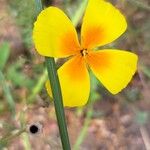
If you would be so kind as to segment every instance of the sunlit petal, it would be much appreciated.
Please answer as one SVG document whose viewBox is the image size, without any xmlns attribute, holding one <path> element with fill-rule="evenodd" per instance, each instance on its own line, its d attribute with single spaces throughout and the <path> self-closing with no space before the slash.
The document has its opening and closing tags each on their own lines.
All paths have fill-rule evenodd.
<svg viewBox="0 0 150 150">
<path fill-rule="evenodd" d="M 36 49 L 40 54 L 44 56 L 57 57 L 63 57 L 71 55 L 76 53 L 76 51 L 80 50 L 80 46 L 78 40 L 78 39 L 76 31 L 68 17 L 59 9 L 55 7 L 49 7 L 42 11 L 39 15 L 36 22 L 35 21 L 33 32 L 33 38 L 35 45 Z"/>
<path fill-rule="evenodd" d="M 81 44 L 83 48 L 89 48 L 89 49 L 93 48 L 97 46 L 101 46 L 109 43 L 113 41 L 119 37 L 126 29 L 127 25 L 126 21 L 124 17 L 120 12 L 119 10 L 114 7 L 111 3 L 107 2 L 104 0 L 89 0 L 89 2 L 84 16 L 81 33 Z"/>
<path fill-rule="evenodd" d="M 91 69 L 96 76 L 105 87 L 113 94 L 115 94 L 119 92 L 124 88 L 125 88 L 130 81 L 132 77 L 136 71 L 137 67 L 137 62 L 138 58 L 136 54 L 130 52 L 117 50 L 101 50 L 97 52 L 92 52 L 88 54 L 87 60 Z"/>
<path fill-rule="evenodd" d="M 69 107 L 80 106 L 85 105 L 87 102 L 89 97 L 90 87 L 90 81 L 88 71 L 84 60 L 85 59 L 80 56 L 76 56 L 74 57 L 63 65 L 59 70 L 58 68 L 58 74 L 60 82 L 63 98 L 64 107 L 65 106 L 71 106 Z M 50 86 L 49 81 L 47 81 L 46 86 L 48 92 L 51 97 L 51 90 Z"/>
</svg>

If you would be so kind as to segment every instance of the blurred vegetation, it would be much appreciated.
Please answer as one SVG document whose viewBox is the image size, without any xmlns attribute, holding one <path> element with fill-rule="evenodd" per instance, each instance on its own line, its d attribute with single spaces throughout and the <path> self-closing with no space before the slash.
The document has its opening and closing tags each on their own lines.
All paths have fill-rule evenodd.
<svg viewBox="0 0 150 150">
<path fill-rule="evenodd" d="M 111 0 L 126 16 L 128 23 L 128 30 L 121 38 L 109 45 L 110 48 L 115 47 L 119 49 L 123 49 L 132 50 L 139 55 L 139 69 L 132 82 L 124 91 L 114 97 L 103 88 L 91 72 L 91 94 L 87 106 L 82 108 L 70 109 L 66 109 L 68 120 L 68 128 L 70 128 L 70 135 L 73 144 L 73 148 L 77 150 L 83 147 L 83 149 L 90 149 L 91 145 L 98 149 L 109 149 L 113 144 L 113 147 L 118 149 L 120 144 L 127 146 L 126 149 L 146 149 L 148 144 L 144 141 L 150 137 L 150 100 L 149 92 L 150 88 L 150 63 L 149 59 L 150 55 L 150 3 L 148 0 L 125 0 L 119 1 L 115 0 Z M 44 84 L 47 79 L 47 74 L 41 57 L 34 53 L 32 39 L 32 32 L 33 24 L 36 18 L 34 0 L 8 0 L 7 3 L 9 9 L 5 11 L 15 20 L 14 22 L 18 29 L 23 41 L 23 44 L 26 48 L 26 52 L 15 56 L 15 58 L 11 59 L 12 46 L 8 39 L 0 35 L 1 40 L 0 41 L 0 138 L 4 137 L 3 140 L 10 139 L 10 141 L 4 142 L 0 141 L 0 149 L 7 147 L 14 147 L 30 150 L 33 146 L 36 150 L 34 143 L 44 141 L 46 144 L 51 145 L 55 141 L 60 142 L 55 138 L 49 141 L 50 137 L 46 134 L 49 138 L 39 137 L 39 140 L 32 138 L 28 132 L 19 132 L 25 130 L 29 125 L 35 121 L 36 116 L 42 117 L 46 118 L 44 124 L 48 124 L 49 126 L 47 130 L 55 130 L 54 126 L 51 126 L 51 123 L 56 122 L 55 116 L 53 110 L 53 102 L 50 102 L 45 90 Z M 87 0 L 82 1 L 64 0 L 45 0 L 42 2 L 48 5 L 55 5 L 61 7 L 69 16 L 72 20 L 78 31 L 80 31 L 82 17 L 86 6 Z M 20 136 L 19 141 L 20 147 L 18 147 L 14 144 L 17 140 L 19 134 Z M 136 148 L 136 139 L 143 141 Z M 120 121 L 127 121 L 126 125 L 122 125 Z M 63 60 L 57 60 L 58 64 L 62 64 Z M 116 147 L 114 139 L 119 141 Z M 131 141 L 126 140 L 127 136 Z M 76 133 L 72 133 L 74 129 Z M 57 131 L 54 135 L 58 135 Z M 44 112 L 40 110 L 43 108 Z M 94 134 L 90 135 L 92 131 Z M 103 135 L 105 133 L 108 137 Z M 97 142 L 101 139 L 101 142 Z"/>
<path fill-rule="evenodd" d="M 32 30 L 34 21 L 36 17 L 35 9 L 35 5 L 34 0 L 22 0 L 24 1 L 16 0 L 11 0 L 9 1 L 11 12 L 13 17 L 15 17 L 16 21 L 16 22 L 21 29 L 21 33 L 23 38 L 24 44 L 28 47 L 26 48 L 31 48 L 32 44 Z"/>
</svg>

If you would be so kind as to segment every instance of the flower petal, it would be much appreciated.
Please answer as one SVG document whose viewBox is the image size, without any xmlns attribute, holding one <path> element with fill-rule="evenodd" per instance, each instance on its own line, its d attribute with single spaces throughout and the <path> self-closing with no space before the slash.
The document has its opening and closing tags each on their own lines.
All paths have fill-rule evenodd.
<svg viewBox="0 0 150 150">
<path fill-rule="evenodd" d="M 85 105 L 87 102 L 89 97 L 90 87 L 90 81 L 88 71 L 84 60 L 85 59 L 80 56 L 76 56 L 74 57 L 63 65 L 63 66 L 58 69 L 58 74 L 60 82 L 62 93 L 64 106 L 67 106 L 72 107 Z M 48 92 L 51 97 L 51 90 L 50 86 L 49 81 L 47 81 L 46 86 Z"/>
<path fill-rule="evenodd" d="M 107 2 L 104 0 L 89 0 L 89 2 L 84 16 L 81 33 L 81 46 L 84 48 L 89 48 L 89 49 L 93 48 L 97 46 L 101 46 L 109 43 L 113 41 L 119 37 L 125 31 L 127 27 L 127 25 L 126 21 L 124 17 L 120 12 L 119 10 L 114 7 L 111 3 Z"/>
<path fill-rule="evenodd" d="M 100 81 L 112 94 L 116 94 L 122 90 L 124 88 L 125 88 L 130 81 L 132 77 L 137 69 L 137 62 L 138 58 L 136 54 L 130 52 L 118 50 L 101 50 L 97 52 L 90 52 L 88 56 L 87 55 L 87 60 L 90 67 L 96 76 Z"/>
<path fill-rule="evenodd" d="M 35 45 L 36 48 L 39 53 L 44 56 L 57 57 L 63 57 L 71 55 L 76 53 L 76 51 L 80 50 L 80 46 L 78 40 L 78 39 L 76 31 L 68 17 L 59 9 L 55 7 L 49 7 L 42 11 L 39 15 L 36 22 L 35 21 L 33 32 L 33 38 Z"/>
</svg>

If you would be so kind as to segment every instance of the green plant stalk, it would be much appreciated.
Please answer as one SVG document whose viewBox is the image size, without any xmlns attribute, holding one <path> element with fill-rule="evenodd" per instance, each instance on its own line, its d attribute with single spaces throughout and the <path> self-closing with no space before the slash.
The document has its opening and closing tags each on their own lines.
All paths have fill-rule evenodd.
<svg viewBox="0 0 150 150">
<path fill-rule="evenodd" d="M 21 134 L 21 137 L 24 148 L 24 150 L 31 150 L 31 146 L 28 132 L 25 132 Z M 27 118 L 26 109 L 25 109 L 19 113 L 19 117 L 20 123 L 22 129 L 27 129 Z M 22 101 L 22 105 L 24 105 L 26 103 L 26 99 L 24 98 Z"/>
<path fill-rule="evenodd" d="M 64 150 L 69 150 L 71 149 L 70 146 L 68 134 L 67 129 L 65 118 L 65 115 L 63 106 L 61 90 L 59 81 L 55 63 L 54 58 L 52 58 L 46 57 L 46 64 L 48 72 L 48 76 L 51 84 L 51 86 L 54 102 L 56 114 L 57 119 L 59 128 L 60 134 L 62 145 Z"/>
<path fill-rule="evenodd" d="M 21 134 L 22 140 L 23 146 L 24 144 L 24 150 L 32 150 L 30 142 L 28 133 L 26 132 L 25 132 Z"/>
<path fill-rule="evenodd" d="M 12 113 L 12 117 L 15 113 L 15 102 L 11 94 L 9 87 L 6 82 L 5 79 L 5 78 L 1 70 L 0 71 L 0 83 L 2 87 L 6 98 L 9 105 L 9 108 Z"/>
<path fill-rule="evenodd" d="M 49 80 L 51 84 L 52 94 L 54 101 L 54 103 L 56 114 L 57 119 L 59 128 L 60 134 L 63 150 L 71 150 L 67 128 L 65 118 L 65 116 L 63 104 L 61 90 L 59 81 L 56 67 L 54 58 L 50 57 L 45 57 L 45 60 L 47 68 Z M 43 7 L 42 6 L 41 0 L 36 0 L 35 3 L 36 1 L 37 14 L 41 11 Z"/>
<path fill-rule="evenodd" d="M 43 87 L 44 84 L 47 79 L 47 71 L 44 67 L 44 70 L 40 78 L 35 86 L 32 91 L 31 94 L 27 99 L 27 104 L 30 104 L 34 102 L 35 100 L 36 95 L 40 92 Z"/>
<path fill-rule="evenodd" d="M 26 130 L 25 128 L 23 129 L 22 129 L 18 131 L 14 134 L 11 134 L 11 133 L 8 135 L 0 139 L 0 146 L 2 143 L 2 145 L 13 139 L 17 137 L 23 133 L 27 131 Z"/>
<path fill-rule="evenodd" d="M 43 6 L 41 0 L 35 0 L 36 11 L 36 15 L 37 15 L 43 10 Z"/>
<path fill-rule="evenodd" d="M 73 150 L 79 150 L 80 148 L 80 146 L 85 138 L 85 137 L 87 133 L 88 128 L 91 118 L 93 114 L 93 109 L 91 105 L 91 108 L 88 110 L 86 118 L 84 123 L 83 128 L 82 128 L 78 138 L 77 139 L 77 140 L 73 148 Z"/>
<path fill-rule="evenodd" d="M 88 0 L 82 0 L 82 2 L 80 2 L 80 6 L 79 7 L 74 15 L 74 17 L 73 15 L 71 19 L 72 21 L 73 25 L 76 27 L 81 19 L 84 13 Z"/>
</svg>

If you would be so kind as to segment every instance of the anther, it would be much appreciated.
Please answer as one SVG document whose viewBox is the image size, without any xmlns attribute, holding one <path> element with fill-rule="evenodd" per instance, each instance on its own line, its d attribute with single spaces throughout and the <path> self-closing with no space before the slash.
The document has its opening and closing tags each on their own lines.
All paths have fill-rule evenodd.
<svg viewBox="0 0 150 150">
<path fill-rule="evenodd" d="M 86 56 L 88 54 L 87 49 L 83 49 L 81 50 L 80 51 L 80 52 L 82 56 Z"/>
</svg>

